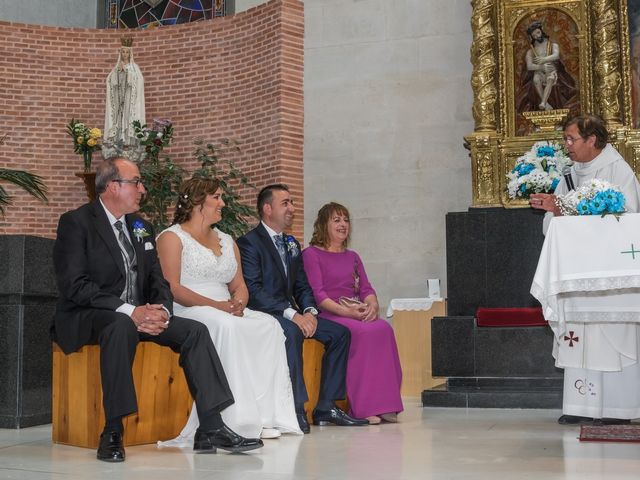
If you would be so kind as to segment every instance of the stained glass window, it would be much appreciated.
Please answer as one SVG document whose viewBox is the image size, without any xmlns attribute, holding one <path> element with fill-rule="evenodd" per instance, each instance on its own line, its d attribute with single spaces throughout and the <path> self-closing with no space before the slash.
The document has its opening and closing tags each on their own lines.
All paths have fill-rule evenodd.
<svg viewBox="0 0 640 480">
<path fill-rule="evenodd" d="M 146 28 L 164 25 L 172 25 L 191 22 L 219 17 L 232 13 L 233 0 L 107 0 L 107 28 Z"/>
</svg>

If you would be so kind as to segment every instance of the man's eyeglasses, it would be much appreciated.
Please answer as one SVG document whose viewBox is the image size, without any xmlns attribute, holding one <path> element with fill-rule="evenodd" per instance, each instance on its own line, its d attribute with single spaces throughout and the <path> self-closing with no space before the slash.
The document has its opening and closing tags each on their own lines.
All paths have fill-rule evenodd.
<svg viewBox="0 0 640 480">
<path fill-rule="evenodd" d="M 114 179 L 113 182 L 116 182 L 122 184 L 131 184 L 135 186 L 136 188 L 143 183 L 142 179 L 136 178 L 138 179 Z"/>
<path fill-rule="evenodd" d="M 568 145 L 572 145 L 576 142 L 580 140 L 586 140 L 582 137 L 575 138 L 569 137 L 564 137 L 564 142 Z"/>
</svg>

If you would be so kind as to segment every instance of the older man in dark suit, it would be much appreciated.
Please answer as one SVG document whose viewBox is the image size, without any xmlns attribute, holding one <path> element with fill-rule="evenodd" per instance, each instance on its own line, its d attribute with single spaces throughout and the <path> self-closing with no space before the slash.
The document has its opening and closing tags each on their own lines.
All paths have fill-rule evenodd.
<svg viewBox="0 0 640 480">
<path fill-rule="evenodd" d="M 248 307 L 273 315 L 280 323 L 286 336 L 286 349 L 292 384 L 297 417 L 301 429 L 305 434 L 310 432 L 303 405 L 308 399 L 303 377 L 302 346 L 304 338 L 315 338 L 325 345 L 318 404 L 312 414 L 314 424 L 321 425 L 327 423 L 344 426 L 368 425 L 368 421 L 351 417 L 337 407 L 334 402 L 345 397 L 346 367 L 351 334 L 348 329 L 334 322 L 319 317 L 314 298 L 304 270 L 299 243 L 291 236 L 282 233 L 292 226 L 295 210 L 287 185 L 275 184 L 263 188 L 258 195 L 257 208 L 261 221 L 255 229 L 237 240 L 241 256 L 243 275 L 249 291 Z"/>
<path fill-rule="evenodd" d="M 260 439 L 245 439 L 228 428 L 221 419 L 220 412 L 234 401 L 221 364 L 206 327 L 195 321 L 172 316 L 172 296 L 157 259 L 154 233 L 150 224 L 135 214 L 145 191 L 137 165 L 125 159 L 120 158 L 102 162 L 96 174 L 96 190 L 100 198 L 60 217 L 54 251 L 54 263 L 60 297 L 51 328 L 52 337 L 68 355 L 86 344 L 99 344 L 104 408 L 106 423 L 100 438 L 97 459 L 117 463 L 126 459 L 121 437 L 123 432 L 122 417 L 138 411 L 131 369 L 138 341 L 152 341 L 180 352 L 180 360 L 201 422 L 194 441 L 194 451 L 214 452 L 219 448 L 234 452 L 251 450 L 262 446 Z"/>
</svg>

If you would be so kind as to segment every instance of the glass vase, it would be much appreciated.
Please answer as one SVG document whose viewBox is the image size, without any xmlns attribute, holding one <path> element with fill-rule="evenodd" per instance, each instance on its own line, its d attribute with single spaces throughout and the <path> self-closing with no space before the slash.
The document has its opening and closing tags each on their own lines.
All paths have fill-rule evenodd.
<svg viewBox="0 0 640 480">
<path fill-rule="evenodd" d="M 85 150 L 83 153 L 84 168 L 84 172 L 90 172 L 91 168 L 92 156 L 92 151 L 90 150 Z"/>
</svg>

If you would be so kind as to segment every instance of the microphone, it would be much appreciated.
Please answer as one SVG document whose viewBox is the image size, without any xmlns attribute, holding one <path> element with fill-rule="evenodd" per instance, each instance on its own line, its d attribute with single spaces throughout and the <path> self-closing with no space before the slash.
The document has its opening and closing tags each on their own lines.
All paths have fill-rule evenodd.
<svg viewBox="0 0 640 480">
<path fill-rule="evenodd" d="M 565 166 L 562 171 L 562 175 L 564 176 L 565 182 L 569 191 L 571 191 L 575 190 L 575 185 L 572 178 L 571 173 L 571 167 L 569 166 Z"/>
</svg>

